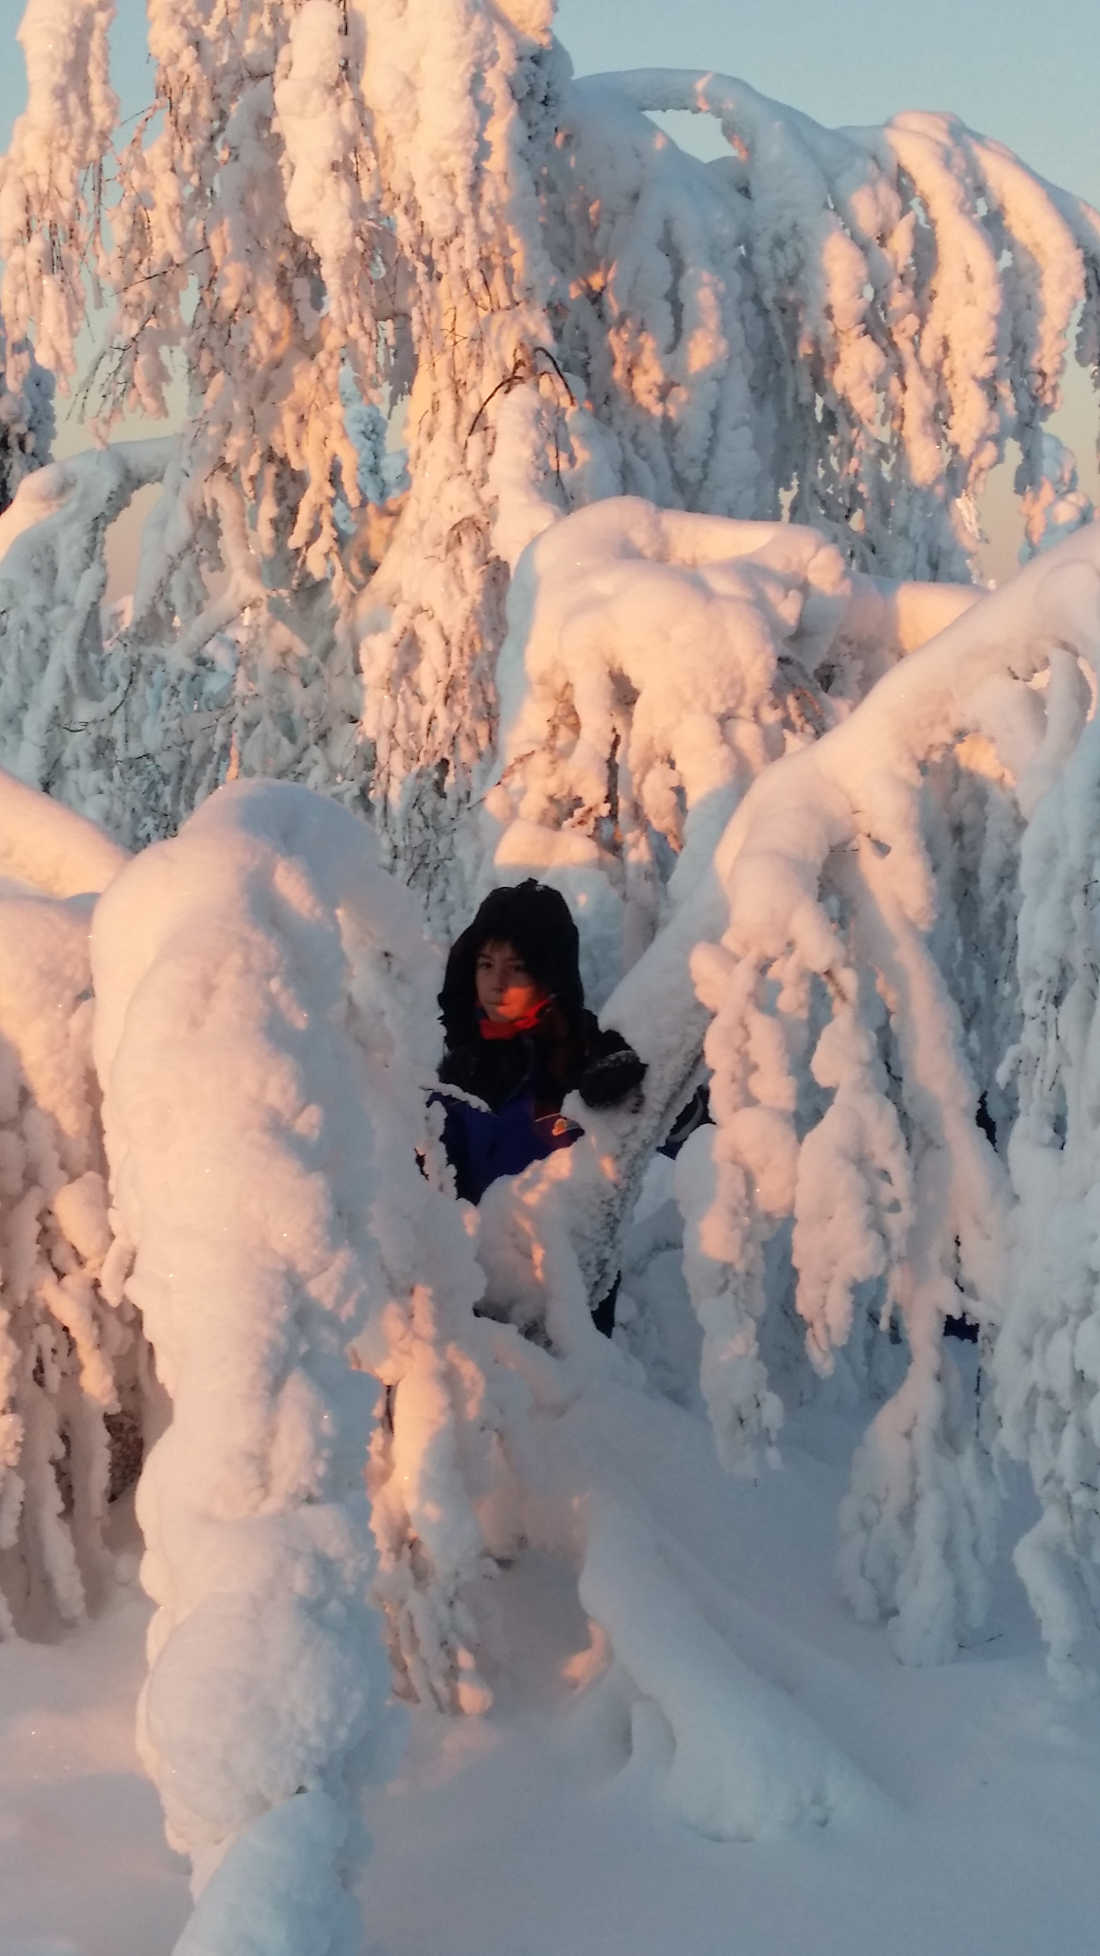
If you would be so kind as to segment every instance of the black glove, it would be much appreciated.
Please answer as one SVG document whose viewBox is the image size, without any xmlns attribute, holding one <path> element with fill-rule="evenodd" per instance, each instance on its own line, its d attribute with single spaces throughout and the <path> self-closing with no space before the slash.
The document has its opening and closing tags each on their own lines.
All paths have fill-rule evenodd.
<svg viewBox="0 0 1100 1956">
<path fill-rule="evenodd" d="M 637 1097 L 647 1070 L 646 1064 L 620 1034 L 606 1030 L 598 1034 L 588 1052 L 578 1083 L 578 1089 L 584 1102 L 593 1109 L 603 1109 L 618 1105 L 633 1095 Z"/>
</svg>

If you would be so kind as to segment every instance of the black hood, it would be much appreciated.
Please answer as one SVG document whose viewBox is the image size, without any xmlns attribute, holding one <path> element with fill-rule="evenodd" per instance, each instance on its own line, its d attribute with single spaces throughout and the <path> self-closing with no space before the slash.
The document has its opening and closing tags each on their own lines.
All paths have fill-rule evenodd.
<svg viewBox="0 0 1100 1956">
<path fill-rule="evenodd" d="M 554 889 L 529 878 L 518 885 L 497 887 L 486 897 L 469 926 L 454 943 L 448 958 L 439 1002 L 448 1050 L 463 1045 L 474 1036 L 476 1004 L 475 976 L 477 955 L 487 941 L 512 943 L 538 985 L 554 995 L 571 1032 L 579 1031 L 585 1004 L 579 966 L 579 932 L 565 899 Z"/>
</svg>

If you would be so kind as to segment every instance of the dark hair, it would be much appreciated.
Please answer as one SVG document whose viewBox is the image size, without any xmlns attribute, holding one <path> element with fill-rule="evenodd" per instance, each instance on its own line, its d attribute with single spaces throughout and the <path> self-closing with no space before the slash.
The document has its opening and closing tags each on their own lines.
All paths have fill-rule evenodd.
<svg viewBox="0 0 1100 1956">
<path fill-rule="evenodd" d="M 469 926 L 455 942 L 449 955 L 439 1002 L 448 1049 L 461 1045 L 472 1037 L 475 1023 L 477 956 L 485 944 L 492 942 L 508 943 L 519 953 L 536 984 L 556 998 L 570 1032 L 578 1033 L 585 1005 L 579 966 L 579 933 L 566 901 L 557 890 L 529 878 L 517 885 L 497 887 L 486 897 Z"/>
</svg>

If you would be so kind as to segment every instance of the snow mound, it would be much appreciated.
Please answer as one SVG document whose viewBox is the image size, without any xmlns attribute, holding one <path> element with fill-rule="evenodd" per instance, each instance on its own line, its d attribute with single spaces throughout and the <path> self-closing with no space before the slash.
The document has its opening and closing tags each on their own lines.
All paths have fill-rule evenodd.
<svg viewBox="0 0 1100 1956">
<path fill-rule="evenodd" d="M 701 1833 L 712 1838 L 749 1840 L 777 1836 L 805 1822 L 823 1825 L 839 1814 L 850 1818 L 868 1812 L 873 1792 L 856 1768 L 792 1700 L 747 1666 L 692 1602 L 684 1577 L 665 1562 L 651 1524 L 618 1505 L 593 1499 L 580 1592 L 582 1602 L 608 1634 L 617 1659 L 639 1695 L 633 1713 L 635 1746 L 646 1724 L 663 1726 L 672 1747 L 663 1790 L 672 1807 Z M 651 1728 L 645 1743 L 655 1743 Z"/>
</svg>

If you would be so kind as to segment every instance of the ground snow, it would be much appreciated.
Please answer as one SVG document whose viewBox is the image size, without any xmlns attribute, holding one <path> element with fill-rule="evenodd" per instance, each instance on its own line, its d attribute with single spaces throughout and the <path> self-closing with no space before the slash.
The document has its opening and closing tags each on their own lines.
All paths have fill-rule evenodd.
<svg viewBox="0 0 1100 1956">
<path fill-rule="evenodd" d="M 58 1645 L 5 1644 L 0 1650 L 0 1947 L 6 1956 L 139 1956 L 168 1950 L 191 1908 L 183 1863 L 165 1846 L 156 1791 L 139 1769 L 133 1733 L 136 1696 L 144 1671 L 144 1635 L 151 1608 L 136 1587 L 120 1589 L 106 1612 Z"/>
<path fill-rule="evenodd" d="M 609 1390 L 599 1431 L 564 1431 L 562 1440 L 630 1482 L 696 1601 L 747 1667 L 824 1731 L 874 1791 L 862 1813 L 753 1843 L 711 1841 L 683 1824 L 669 1807 L 670 1735 L 661 1718 L 604 1665 L 605 1647 L 577 1604 L 574 1571 L 532 1551 L 502 1573 L 480 1606 L 498 1700 L 489 1718 L 459 1720 L 420 1710 L 408 1715 L 404 1749 L 366 1796 L 373 1845 L 362 1887 L 365 1956 L 717 1956 L 787 1956 L 793 1951 L 850 1956 L 1032 1956 L 1035 1948 L 1084 1951 L 1094 1946 L 1100 1711 L 1055 1697 L 1024 1596 L 1005 1563 L 985 1639 L 953 1665 L 910 1672 L 895 1664 L 883 1633 L 853 1623 L 837 1597 L 831 1571 L 835 1516 L 854 1433 L 836 1418 L 793 1420 L 784 1465 L 756 1487 L 721 1475 L 703 1418 L 624 1387 Z M 0 1656 L 0 1946 L 4 1956 L 150 1956 L 170 1948 L 189 1911 L 184 1867 L 163 1846 L 153 1790 L 138 1775 L 131 1734 L 147 1605 L 124 1589 L 106 1615 L 55 1648 L 5 1645 Z"/>
</svg>

